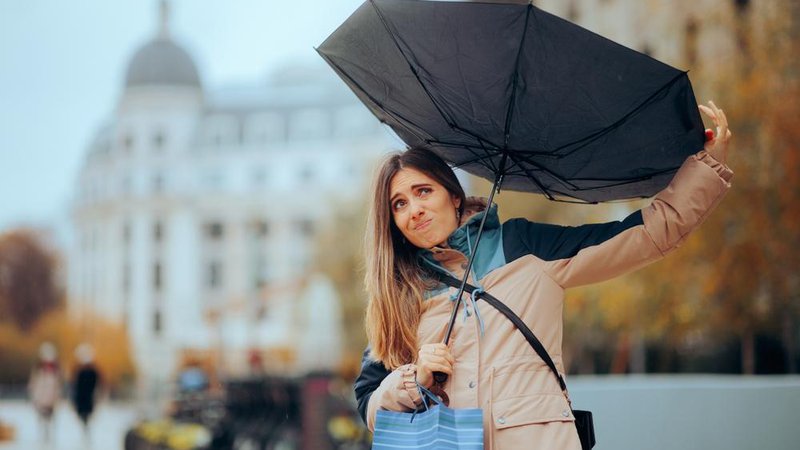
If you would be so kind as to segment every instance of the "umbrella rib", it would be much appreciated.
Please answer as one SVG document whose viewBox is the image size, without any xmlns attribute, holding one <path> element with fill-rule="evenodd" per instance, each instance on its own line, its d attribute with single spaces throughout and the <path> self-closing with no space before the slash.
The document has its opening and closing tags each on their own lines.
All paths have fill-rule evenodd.
<svg viewBox="0 0 800 450">
<path fill-rule="evenodd" d="M 505 156 L 501 157 L 501 166 L 503 167 L 498 168 L 494 163 L 493 157 L 498 155 L 502 155 L 503 151 L 499 148 L 487 149 L 484 145 L 483 140 L 478 140 L 479 144 L 481 145 L 481 149 L 488 155 L 492 152 L 494 152 L 488 160 L 488 167 L 495 175 L 500 174 L 499 179 L 502 183 L 502 176 L 504 175 L 499 173 L 504 169 L 506 161 L 505 160 Z M 477 156 L 477 153 L 473 152 L 473 154 Z M 498 183 L 498 190 L 500 186 Z"/>
<path fill-rule="evenodd" d="M 479 141 L 483 141 L 489 144 L 494 148 L 499 149 L 502 148 L 488 139 L 468 130 L 464 129 L 456 124 L 450 124 L 451 128 L 462 133 Z"/>
<path fill-rule="evenodd" d="M 424 129 L 402 115 L 385 106 L 364 89 L 349 75 L 337 64 L 331 59 L 322 53 L 318 52 L 340 75 L 348 80 L 364 95 L 372 102 L 379 107 L 398 122 L 405 122 L 408 129 L 421 141 L 428 142 L 429 138 L 422 136 L 419 132 L 420 130 L 426 133 Z"/>
<path fill-rule="evenodd" d="M 496 156 L 502 153 L 496 153 L 490 154 L 480 155 L 473 150 L 466 146 L 460 147 L 468 151 L 475 156 L 474 158 L 464 161 L 453 164 L 453 167 L 460 167 L 471 164 L 476 163 L 480 163 L 485 160 L 488 160 L 492 165 L 491 169 L 494 171 L 496 170 L 496 166 L 494 166 L 492 159 L 495 155 Z"/>
<path fill-rule="evenodd" d="M 516 154 L 514 160 L 518 167 L 523 170 L 527 171 L 518 161 L 517 163 L 517 158 L 521 159 L 522 161 L 534 166 L 538 169 L 548 174 L 558 181 L 570 188 L 576 190 L 579 188 L 573 184 L 568 180 L 552 171 L 534 160 L 528 156 Z"/>
<path fill-rule="evenodd" d="M 555 152 L 576 144 L 582 143 L 583 144 L 563 154 L 555 155 L 558 158 L 563 158 L 581 149 L 598 138 L 618 128 L 624 123 L 643 109 L 647 105 L 658 95 L 665 90 L 669 88 L 679 80 L 686 76 L 687 72 L 681 72 L 663 86 L 648 97 L 637 106 L 614 123 L 603 129 L 575 141 L 560 146 L 552 150 Z"/>
<path fill-rule="evenodd" d="M 515 157 L 514 153 L 507 153 L 508 156 L 514 163 L 518 168 L 524 171 L 528 178 L 534 182 L 539 188 L 546 197 L 550 200 L 555 200 L 554 196 L 550 192 L 539 180 L 531 171 L 520 164 Z"/>
<path fill-rule="evenodd" d="M 442 109 L 433 97 L 422 81 L 417 71 L 403 50 L 398 41 L 398 37 L 392 32 L 386 19 L 383 14 L 373 0 L 370 0 L 370 3 L 373 7 L 381 22 L 408 66 L 418 83 L 440 115 L 451 128 L 454 128 L 455 124 Z"/>
<path fill-rule="evenodd" d="M 504 130 L 504 141 L 503 148 L 507 147 L 510 134 L 511 121 L 513 117 L 513 113 L 517 92 L 517 88 L 519 76 L 519 68 L 523 47 L 527 33 L 529 20 L 533 7 L 531 3 L 529 3 L 527 8 L 524 27 L 516 58 L 512 83 L 511 97 L 507 108 L 505 125 Z"/>
<path fill-rule="evenodd" d="M 498 170 L 493 161 L 492 158 L 503 153 L 499 148 L 486 148 L 480 139 L 478 139 L 479 144 L 481 144 L 481 149 L 486 153 L 482 155 L 466 144 L 460 144 L 431 140 L 426 141 L 428 144 L 438 146 L 452 148 L 464 149 L 474 156 L 474 158 L 461 162 L 453 164 L 453 167 L 460 167 L 469 164 L 476 163 L 480 163 L 496 173 Z M 485 160 L 488 161 L 488 165 L 481 162 Z"/>
<path fill-rule="evenodd" d="M 427 140 L 428 143 L 437 145 L 445 147 L 455 147 L 460 148 L 464 146 L 469 144 L 457 143 L 435 140 Z M 503 150 L 498 147 L 492 146 L 489 150 L 497 152 L 501 152 Z M 487 148 L 485 146 L 481 145 L 482 150 Z M 479 138 L 479 142 L 481 141 Z"/>
<path fill-rule="evenodd" d="M 570 178 L 569 180 L 556 174 L 528 157 L 520 155 L 515 155 L 525 162 L 530 164 L 547 173 L 557 180 L 576 191 L 589 190 L 599 188 L 612 187 L 635 183 L 646 180 L 651 179 L 656 176 L 677 170 L 673 168 L 668 169 L 664 169 L 653 173 L 635 178 L 618 179 L 610 178 Z M 574 181 L 593 181 L 611 182 L 613 183 L 601 186 L 596 186 L 592 188 L 582 188 L 572 183 Z"/>
<path fill-rule="evenodd" d="M 628 184 L 632 184 L 651 179 L 656 176 L 676 171 L 678 169 L 665 169 L 652 174 L 632 179 L 604 179 L 582 178 L 578 178 L 572 179 L 578 181 L 594 181 L 613 182 L 610 184 L 588 188 L 576 188 L 576 190 L 581 191 L 590 190 L 600 188 L 605 188 L 621 186 Z"/>
<path fill-rule="evenodd" d="M 498 168 L 494 164 L 493 158 L 498 155 L 503 154 L 500 152 L 494 151 L 494 153 L 488 153 L 492 150 L 484 149 L 487 153 L 482 155 L 478 153 L 467 145 L 458 147 L 465 149 L 475 157 L 472 159 L 458 163 L 454 163 L 453 167 L 457 167 L 460 168 L 465 165 L 476 163 L 483 165 L 489 169 L 494 173 L 498 173 Z M 488 163 L 484 163 L 485 160 Z"/>
</svg>

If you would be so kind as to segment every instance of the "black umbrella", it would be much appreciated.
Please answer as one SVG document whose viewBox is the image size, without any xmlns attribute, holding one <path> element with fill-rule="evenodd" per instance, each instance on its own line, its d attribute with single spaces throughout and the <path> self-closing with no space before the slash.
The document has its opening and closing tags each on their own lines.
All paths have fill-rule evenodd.
<svg viewBox="0 0 800 450">
<path fill-rule="evenodd" d="M 370 0 L 361 5 L 317 50 L 378 118 L 389 125 L 409 146 L 427 146 L 458 168 L 491 180 L 502 173 L 504 189 L 543 193 L 551 199 L 592 202 L 652 196 L 665 186 L 685 158 L 704 146 L 703 126 L 687 74 L 528 4 L 403 0 Z"/>
<path fill-rule="evenodd" d="M 501 184 L 506 189 L 542 193 L 552 200 L 594 202 L 652 196 L 666 186 L 685 158 L 703 147 L 704 129 L 687 74 L 528 4 L 403 0 L 367 0 L 317 50 L 379 120 L 389 125 L 409 146 L 427 146 L 457 168 L 494 181 L 493 194 Z"/>
</svg>

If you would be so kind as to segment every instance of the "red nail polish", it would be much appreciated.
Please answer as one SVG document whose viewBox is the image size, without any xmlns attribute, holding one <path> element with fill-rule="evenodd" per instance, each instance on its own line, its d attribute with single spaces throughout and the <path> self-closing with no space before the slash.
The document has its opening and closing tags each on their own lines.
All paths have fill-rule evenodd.
<svg viewBox="0 0 800 450">
<path fill-rule="evenodd" d="M 714 135 L 713 131 L 709 129 L 710 130 L 705 130 L 705 137 L 706 141 L 708 141 L 713 140 L 714 136 Z"/>
</svg>

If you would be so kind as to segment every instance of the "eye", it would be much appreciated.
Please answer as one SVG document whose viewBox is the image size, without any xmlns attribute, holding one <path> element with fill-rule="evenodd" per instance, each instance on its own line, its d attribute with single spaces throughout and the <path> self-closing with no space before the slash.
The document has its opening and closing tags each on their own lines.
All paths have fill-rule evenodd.
<svg viewBox="0 0 800 450">
<path fill-rule="evenodd" d="M 406 201 L 401 199 L 397 199 L 392 205 L 392 209 L 395 211 L 397 211 L 401 209 L 406 205 Z"/>
<path fill-rule="evenodd" d="M 418 194 L 420 197 L 424 197 L 432 193 L 433 189 L 429 187 L 423 187 L 419 189 Z"/>
</svg>

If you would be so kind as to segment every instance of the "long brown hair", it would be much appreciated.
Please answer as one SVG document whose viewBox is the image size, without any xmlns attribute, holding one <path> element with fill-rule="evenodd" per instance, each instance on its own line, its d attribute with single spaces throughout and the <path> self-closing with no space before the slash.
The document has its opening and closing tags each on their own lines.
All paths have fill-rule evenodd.
<svg viewBox="0 0 800 450">
<path fill-rule="evenodd" d="M 404 168 L 412 168 L 421 172 L 438 182 L 451 194 L 459 197 L 459 216 L 465 206 L 465 193 L 452 170 L 441 158 L 431 151 L 423 148 L 413 148 L 402 153 L 391 154 L 385 158 L 376 175 L 373 186 L 373 198 L 369 213 L 364 247 L 366 267 L 365 286 L 368 297 L 366 316 L 366 330 L 371 349 L 371 357 L 381 362 L 391 370 L 416 360 L 417 346 L 417 331 L 423 308 L 423 295 L 430 282 L 424 278 L 416 257 L 417 248 L 407 242 L 393 220 L 389 196 L 390 183 L 395 174 Z"/>
</svg>

